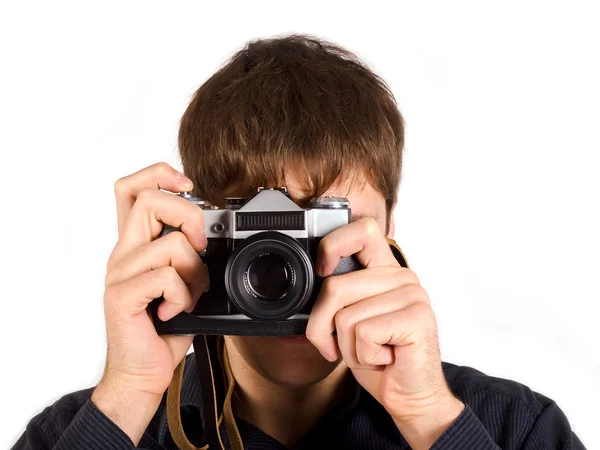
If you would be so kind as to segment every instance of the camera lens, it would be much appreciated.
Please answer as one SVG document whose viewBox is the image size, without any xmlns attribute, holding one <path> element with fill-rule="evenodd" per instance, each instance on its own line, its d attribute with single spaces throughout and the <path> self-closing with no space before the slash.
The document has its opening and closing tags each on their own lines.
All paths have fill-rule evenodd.
<svg viewBox="0 0 600 450">
<path fill-rule="evenodd" d="M 247 270 L 247 277 L 250 289 L 258 296 L 265 300 L 277 300 L 286 294 L 291 284 L 291 269 L 290 264 L 278 255 L 270 253 L 266 253 L 258 256 L 251 262 Z"/>
<path fill-rule="evenodd" d="M 311 259 L 303 244 L 296 239 L 276 231 L 266 231 L 253 234 L 237 244 L 227 261 L 224 277 L 226 291 L 232 305 L 247 316 L 255 320 L 283 320 L 300 311 L 309 300 L 314 286 L 314 277 Z"/>
</svg>

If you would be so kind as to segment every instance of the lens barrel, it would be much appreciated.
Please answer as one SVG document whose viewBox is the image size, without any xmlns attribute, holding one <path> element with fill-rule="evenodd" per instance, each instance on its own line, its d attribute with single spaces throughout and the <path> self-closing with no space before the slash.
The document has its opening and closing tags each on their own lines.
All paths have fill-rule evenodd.
<svg viewBox="0 0 600 450">
<path fill-rule="evenodd" d="M 257 320 L 281 320 L 289 317 L 304 306 L 311 295 L 314 285 L 314 274 L 310 257 L 299 241 L 282 233 L 274 231 L 267 231 L 252 235 L 237 245 L 228 260 L 225 272 L 225 285 L 230 300 L 246 315 Z"/>
</svg>

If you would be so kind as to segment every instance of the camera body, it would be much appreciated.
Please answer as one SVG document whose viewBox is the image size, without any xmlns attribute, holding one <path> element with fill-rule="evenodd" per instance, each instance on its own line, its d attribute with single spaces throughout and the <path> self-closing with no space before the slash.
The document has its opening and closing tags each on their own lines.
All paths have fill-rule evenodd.
<svg viewBox="0 0 600 450">
<path fill-rule="evenodd" d="M 161 298 L 151 302 L 150 311 L 159 334 L 286 335 L 303 334 L 313 305 L 323 280 L 315 275 L 314 266 L 320 240 L 329 233 L 351 221 L 351 212 L 347 198 L 327 197 L 311 199 L 308 208 L 303 208 L 292 201 L 285 187 L 274 189 L 259 188 L 252 198 L 226 198 L 226 208 L 210 206 L 186 192 L 177 194 L 203 208 L 207 247 L 200 255 L 209 272 L 210 286 L 202 295 L 192 313 L 182 313 L 164 323 L 155 314 Z M 363 268 L 354 256 L 341 259 L 333 275 L 346 273 Z M 159 237 L 179 229 L 165 225 Z"/>
</svg>

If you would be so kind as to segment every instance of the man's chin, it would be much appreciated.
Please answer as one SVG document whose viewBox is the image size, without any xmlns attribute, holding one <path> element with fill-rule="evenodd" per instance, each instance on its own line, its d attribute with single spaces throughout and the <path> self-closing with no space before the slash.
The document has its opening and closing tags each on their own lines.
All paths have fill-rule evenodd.
<svg viewBox="0 0 600 450">
<path fill-rule="evenodd" d="M 260 375 L 272 383 L 283 387 L 299 389 L 311 386 L 320 382 L 329 376 L 338 366 L 340 362 L 330 362 L 324 359 L 320 353 L 306 338 L 302 337 L 239 337 L 231 339 L 236 348 L 247 364 L 251 367 Z"/>
<path fill-rule="evenodd" d="M 322 381 L 330 375 L 336 368 L 339 364 L 339 362 L 332 363 L 323 359 L 319 354 L 311 358 L 298 356 L 295 359 L 293 353 L 285 358 L 283 358 L 278 361 L 261 361 L 260 373 L 271 382 L 280 386 L 288 388 L 300 389 L 312 386 Z"/>
</svg>

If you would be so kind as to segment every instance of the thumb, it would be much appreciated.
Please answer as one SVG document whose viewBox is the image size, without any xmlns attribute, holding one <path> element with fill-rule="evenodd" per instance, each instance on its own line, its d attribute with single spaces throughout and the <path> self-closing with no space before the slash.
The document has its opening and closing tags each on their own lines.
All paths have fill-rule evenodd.
<svg viewBox="0 0 600 450">
<path fill-rule="evenodd" d="M 171 352 L 173 364 L 173 369 L 177 366 L 186 355 L 193 341 L 193 336 L 185 336 L 169 335 L 163 337 L 164 340 L 169 348 Z"/>
</svg>

